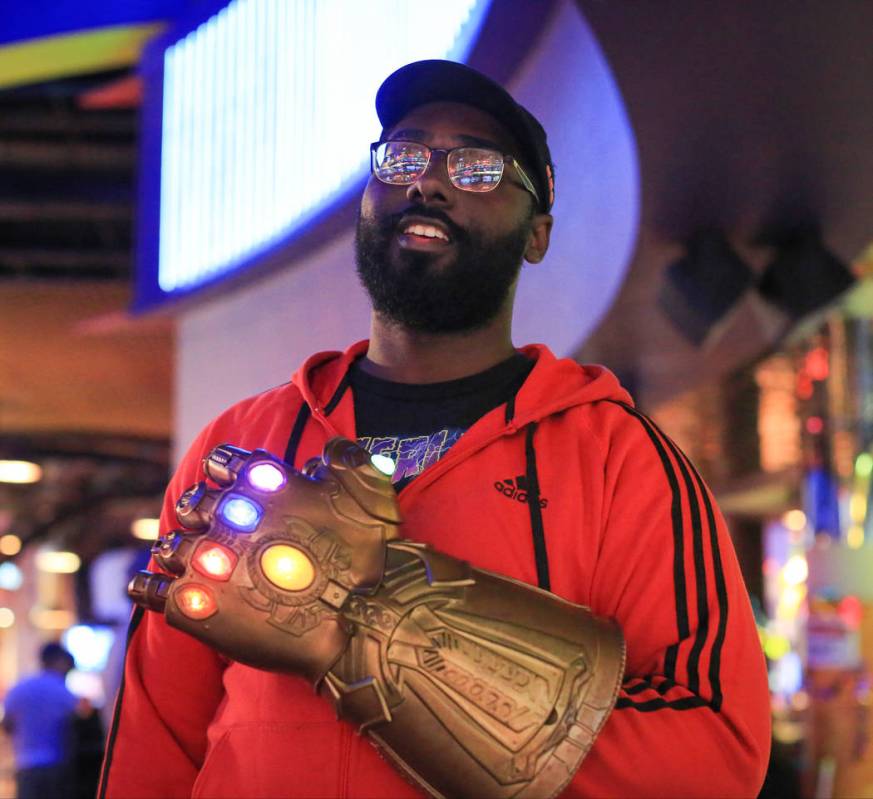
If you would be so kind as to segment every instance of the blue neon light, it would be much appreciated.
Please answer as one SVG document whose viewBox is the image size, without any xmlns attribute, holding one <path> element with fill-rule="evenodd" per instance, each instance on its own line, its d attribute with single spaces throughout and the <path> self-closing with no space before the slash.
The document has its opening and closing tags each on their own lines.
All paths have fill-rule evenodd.
<svg viewBox="0 0 873 799">
<path fill-rule="evenodd" d="M 362 181 L 367 172 L 367 144 L 378 137 L 380 128 L 372 105 L 376 90 L 385 76 L 401 65 L 422 58 L 466 59 L 491 0 L 442 0 L 437 14 L 431 6 L 400 0 L 234 0 L 164 50 L 160 132 L 160 209 L 153 225 L 146 209 L 144 235 L 157 237 L 142 247 L 157 260 L 157 284 L 163 295 L 188 292 L 246 264 L 298 232 Z"/>
<path fill-rule="evenodd" d="M 262 509 L 255 503 L 249 499 L 238 495 L 229 495 L 221 505 L 219 513 L 224 520 L 233 527 L 243 532 L 252 532 L 257 528 L 263 513 Z"/>
<path fill-rule="evenodd" d="M 83 671 L 102 671 L 106 667 L 111 649 L 115 639 L 115 632 L 108 626 L 79 624 L 69 628 L 63 633 L 62 638 L 63 643 L 73 656 L 78 670 Z"/>
</svg>

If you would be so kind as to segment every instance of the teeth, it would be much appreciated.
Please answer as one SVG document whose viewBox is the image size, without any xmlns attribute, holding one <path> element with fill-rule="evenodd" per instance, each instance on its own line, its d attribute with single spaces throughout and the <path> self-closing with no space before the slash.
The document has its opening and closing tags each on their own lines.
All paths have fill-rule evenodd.
<svg viewBox="0 0 873 799">
<path fill-rule="evenodd" d="M 445 241 L 449 240 L 447 235 L 441 230 L 433 226 L 418 224 L 414 224 L 407 226 L 404 230 L 405 234 L 412 234 L 432 238 L 437 238 Z"/>
</svg>

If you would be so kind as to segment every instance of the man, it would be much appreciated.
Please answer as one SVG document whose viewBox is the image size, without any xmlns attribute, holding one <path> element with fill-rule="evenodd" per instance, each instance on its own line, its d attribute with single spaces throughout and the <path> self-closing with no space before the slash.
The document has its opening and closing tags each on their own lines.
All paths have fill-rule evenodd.
<svg viewBox="0 0 873 799">
<path fill-rule="evenodd" d="M 40 651 L 42 671 L 16 684 L 9 692 L 5 701 L 3 726 L 12 737 L 16 768 L 16 786 L 18 799 L 53 799 L 73 796 L 70 747 L 73 721 L 78 701 L 65 685 L 65 676 L 74 667 L 74 660 L 68 651 L 56 643 L 47 643 Z"/>
<path fill-rule="evenodd" d="M 338 434 L 392 460 L 404 538 L 429 545 L 436 561 L 466 574 L 455 558 L 514 580 L 514 606 L 473 615 L 486 630 L 509 629 L 526 605 L 540 607 L 547 599 L 532 584 L 617 621 L 627 642 L 627 671 L 616 703 L 564 796 L 755 796 L 763 779 L 769 744 L 769 705 L 763 658 L 730 539 L 710 494 L 684 455 L 642 414 L 607 369 L 557 359 L 541 344 L 515 349 L 510 336 L 514 293 L 522 262 L 538 264 L 548 251 L 555 180 L 545 134 L 538 122 L 495 83 L 467 67 L 446 62 L 417 62 L 390 75 L 376 96 L 383 137 L 372 147 L 372 173 L 362 200 L 356 242 L 358 271 L 374 305 L 370 341 L 311 357 L 289 383 L 236 405 L 202 431 L 171 482 L 163 515 L 164 533 L 176 526 L 203 529 L 203 511 L 228 497 L 200 486 L 178 497 L 207 473 L 219 486 L 232 486 L 248 455 L 221 443 L 276 453 L 300 470 Z M 350 718 L 347 689 L 374 682 L 339 679 L 353 671 L 344 658 L 328 673 L 309 664 L 309 680 L 241 664 L 270 660 L 252 636 L 249 649 L 217 646 L 228 658 L 168 625 L 161 614 L 138 608 L 133 617 L 126 671 L 106 758 L 101 796 L 421 796 L 372 746 L 392 713 L 422 698 L 413 668 L 377 725 L 358 735 L 310 685 L 329 686 L 341 717 Z M 140 606 L 165 611 L 172 624 L 212 642 L 230 620 L 224 611 L 189 625 L 179 614 L 181 586 L 191 586 L 190 555 L 176 559 L 188 533 L 166 534 L 157 548 L 156 565 L 182 577 L 145 573 L 131 589 Z M 381 750 L 421 787 L 423 770 L 447 779 L 442 743 L 404 763 L 397 738 Z M 344 501 L 343 463 L 334 443 L 306 474 Z M 461 750 L 476 753 L 475 733 L 443 706 Z M 361 644 L 360 624 L 334 628 L 346 653 Z M 214 613 L 197 592 L 187 613 Z M 391 508 L 372 518 L 394 525 Z M 301 477 L 278 475 L 304 492 Z M 489 582 L 475 569 L 470 584 Z M 461 786 L 450 795 L 475 793 Z"/>
</svg>

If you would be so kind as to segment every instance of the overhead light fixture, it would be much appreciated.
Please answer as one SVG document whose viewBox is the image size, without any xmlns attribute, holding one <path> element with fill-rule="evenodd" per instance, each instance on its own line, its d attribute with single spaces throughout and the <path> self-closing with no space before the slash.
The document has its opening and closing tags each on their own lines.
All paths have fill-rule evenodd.
<svg viewBox="0 0 873 799">
<path fill-rule="evenodd" d="M 36 554 L 36 566 L 40 571 L 59 574 L 74 573 L 80 569 L 81 561 L 78 555 L 72 552 L 65 551 L 41 550 Z"/>
<path fill-rule="evenodd" d="M 764 299 L 781 310 L 794 320 L 798 320 L 814 311 L 827 305 L 852 286 L 857 279 L 848 267 L 825 247 L 815 229 L 789 234 L 776 243 L 778 254 L 765 270 L 758 285 L 758 291 Z"/>
<path fill-rule="evenodd" d="M 32 462 L 20 460 L 0 460 L 0 482 L 19 484 L 28 484 L 38 482 L 42 477 L 42 468 L 37 464 Z"/>
<path fill-rule="evenodd" d="M 4 607 L 0 607 L 0 629 L 5 629 L 11 627 L 15 622 L 15 614 L 10 608 Z"/>
<path fill-rule="evenodd" d="M 701 230 L 694 234 L 687 243 L 685 255 L 669 266 L 658 296 L 658 305 L 684 337 L 696 346 L 700 346 L 752 284 L 754 277 L 752 271 L 734 251 L 721 230 Z"/>
<path fill-rule="evenodd" d="M 159 534 L 159 518 L 140 518 L 133 521 L 131 525 L 131 532 L 134 537 L 138 539 L 151 541 L 156 540 Z"/>
<path fill-rule="evenodd" d="M 0 554 L 10 557 L 14 556 L 19 553 L 22 547 L 22 541 L 17 535 L 11 534 L 5 534 L 0 537 Z"/>
</svg>

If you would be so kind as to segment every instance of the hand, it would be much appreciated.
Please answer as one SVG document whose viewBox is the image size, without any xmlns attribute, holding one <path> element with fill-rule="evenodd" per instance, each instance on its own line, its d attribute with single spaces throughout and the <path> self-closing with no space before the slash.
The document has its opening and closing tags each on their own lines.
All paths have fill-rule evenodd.
<svg viewBox="0 0 873 799">
<path fill-rule="evenodd" d="M 384 570 L 386 542 L 398 537 L 399 513 L 391 480 L 372 465 L 368 453 L 349 440 L 336 438 L 327 443 L 322 458 L 309 461 L 302 473 L 263 450 L 248 451 L 227 445 L 216 447 L 204 460 L 205 473 L 219 487 L 210 489 L 204 481 L 188 489 L 175 506 L 181 527 L 158 539 L 152 550 L 155 563 L 167 573 L 139 572 L 127 588 L 134 602 L 148 609 L 164 613 L 169 624 L 195 637 L 233 659 L 263 669 L 300 673 L 317 683 L 345 649 L 352 631 L 339 612 L 351 594 L 372 594 L 380 584 Z"/>
</svg>

